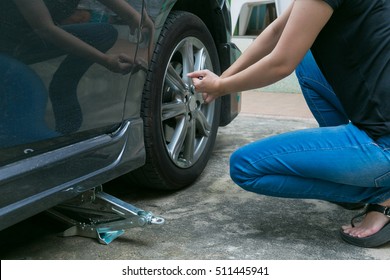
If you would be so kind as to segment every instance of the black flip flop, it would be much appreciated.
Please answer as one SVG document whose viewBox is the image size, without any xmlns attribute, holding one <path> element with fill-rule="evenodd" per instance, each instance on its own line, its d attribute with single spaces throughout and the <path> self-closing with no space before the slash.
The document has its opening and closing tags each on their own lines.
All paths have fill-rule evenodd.
<svg viewBox="0 0 390 280">
<path fill-rule="evenodd" d="M 390 242 L 390 222 L 388 222 L 381 230 L 374 234 L 367 237 L 362 238 L 354 237 L 346 233 L 344 233 L 343 229 L 340 229 L 340 234 L 342 239 L 347 242 L 353 245 L 361 247 L 370 248 L 378 247 Z M 359 217 L 363 216 L 369 212 L 375 211 L 383 214 L 390 217 L 390 207 L 386 207 L 376 204 L 370 204 L 366 206 L 365 210 L 361 213 L 352 218 L 351 223 L 352 227 L 354 227 L 354 220 Z"/>
</svg>

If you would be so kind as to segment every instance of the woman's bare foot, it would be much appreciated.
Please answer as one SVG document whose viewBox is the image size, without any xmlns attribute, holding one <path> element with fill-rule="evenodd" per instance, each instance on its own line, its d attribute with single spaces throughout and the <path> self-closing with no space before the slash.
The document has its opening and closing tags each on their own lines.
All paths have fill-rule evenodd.
<svg viewBox="0 0 390 280">
<path fill-rule="evenodd" d="M 381 213 L 372 211 L 366 214 L 362 221 L 356 224 L 354 228 L 352 225 L 348 225 L 342 226 L 344 233 L 348 234 L 353 237 L 362 238 L 370 236 L 376 233 L 382 229 L 386 224 L 390 222 L 390 218 Z M 378 204 L 386 207 L 390 207 L 390 199 L 382 203 Z"/>
</svg>

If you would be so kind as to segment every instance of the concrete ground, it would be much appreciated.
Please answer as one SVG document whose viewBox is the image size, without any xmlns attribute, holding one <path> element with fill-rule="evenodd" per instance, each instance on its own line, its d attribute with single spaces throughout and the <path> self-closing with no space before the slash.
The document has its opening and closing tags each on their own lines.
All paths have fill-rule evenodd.
<svg viewBox="0 0 390 280">
<path fill-rule="evenodd" d="M 194 259 L 209 260 L 223 259 L 248 260 L 348 260 L 390 259 L 390 245 L 377 249 L 367 249 L 355 247 L 345 243 L 340 238 L 338 232 L 340 225 L 347 223 L 357 211 L 349 211 L 330 203 L 314 200 L 282 199 L 262 196 L 247 192 L 236 186 L 229 177 L 228 166 L 229 155 L 237 148 L 254 140 L 289 131 L 317 126 L 300 93 L 293 93 L 291 88 L 277 88 L 280 84 L 272 88 L 242 93 L 242 113 L 229 125 L 220 129 L 214 151 L 206 169 L 197 182 L 189 188 L 175 192 L 153 192 L 145 190 L 128 191 L 124 186 L 117 188 L 107 187 L 106 192 L 112 192 L 122 199 L 138 207 L 162 216 L 167 220 L 163 226 L 151 226 L 127 230 L 123 235 L 108 245 L 101 245 L 95 240 L 82 237 L 74 237 L 62 238 L 57 236 L 58 227 L 51 225 L 52 221 L 44 217 L 34 218 L 7 235 L 1 235 L 1 259 L 22 259 L 101 260 L 171 260 L 175 259 L 190 260 Z M 295 83 L 293 76 L 287 84 Z"/>
</svg>

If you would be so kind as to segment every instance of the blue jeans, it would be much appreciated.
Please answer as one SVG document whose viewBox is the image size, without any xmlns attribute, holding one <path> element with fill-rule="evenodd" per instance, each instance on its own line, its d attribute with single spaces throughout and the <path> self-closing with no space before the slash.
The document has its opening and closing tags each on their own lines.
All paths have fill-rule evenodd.
<svg viewBox="0 0 390 280">
<path fill-rule="evenodd" d="M 247 145 L 234 152 L 230 159 L 230 171 L 232 180 L 246 190 L 260 194 L 279 197 L 292 198 L 319 199 L 334 202 L 367 203 L 380 203 L 390 198 L 390 135 L 384 136 L 374 141 L 364 132 L 348 121 L 344 112 L 330 85 L 326 81 L 309 52 L 297 69 L 296 73 L 309 106 L 321 127 L 290 132 L 260 140 Z"/>
<path fill-rule="evenodd" d="M 343 124 L 348 124 L 349 120 L 339 100 L 336 96 L 331 86 L 327 81 L 318 67 L 310 51 L 309 51 L 296 69 L 296 74 L 304 97 L 312 113 L 321 128 L 322 127 L 335 126 Z"/>
</svg>

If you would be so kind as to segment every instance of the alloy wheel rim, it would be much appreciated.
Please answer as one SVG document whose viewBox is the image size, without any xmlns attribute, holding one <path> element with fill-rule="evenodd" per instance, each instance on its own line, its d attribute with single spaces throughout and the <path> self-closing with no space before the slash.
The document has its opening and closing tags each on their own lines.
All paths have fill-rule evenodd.
<svg viewBox="0 0 390 280">
<path fill-rule="evenodd" d="M 175 165 L 181 168 L 188 168 L 194 165 L 201 156 L 207 144 L 209 135 L 210 135 L 215 112 L 215 102 L 206 105 L 203 100 L 202 93 L 196 92 L 191 80 L 186 74 L 197 70 L 206 69 L 213 71 L 213 66 L 210 57 L 204 44 L 198 39 L 194 37 L 187 37 L 178 43 L 171 54 L 168 65 L 165 71 L 163 89 L 162 87 L 161 128 L 166 150 L 170 158 Z"/>
</svg>

